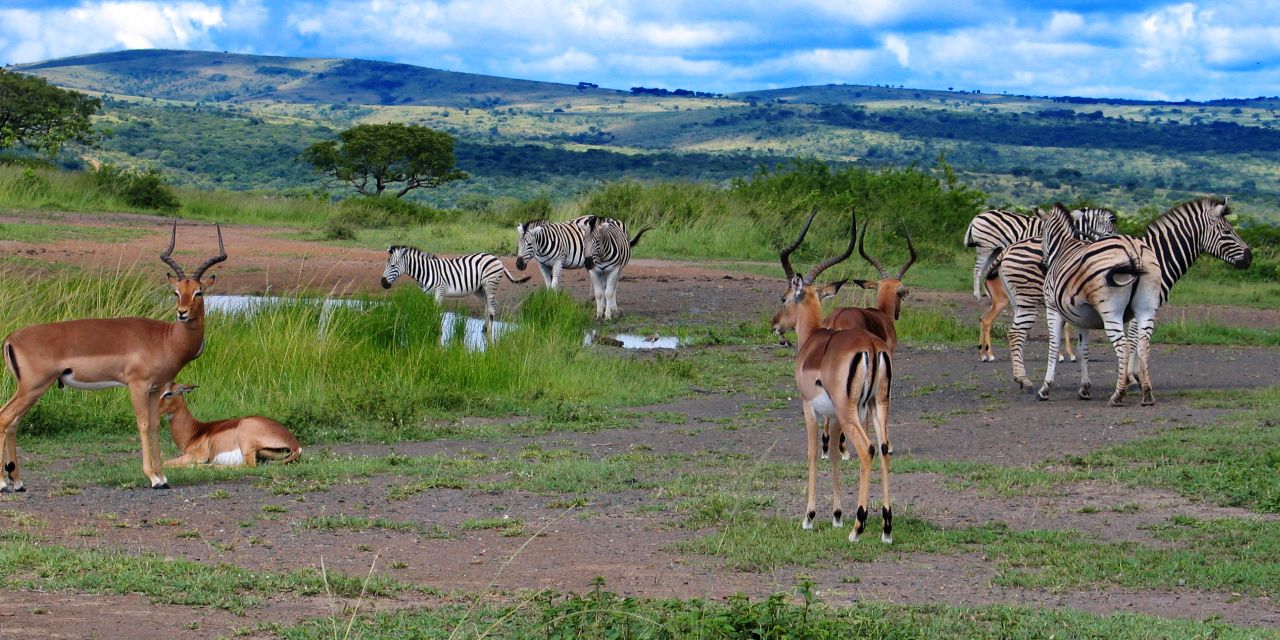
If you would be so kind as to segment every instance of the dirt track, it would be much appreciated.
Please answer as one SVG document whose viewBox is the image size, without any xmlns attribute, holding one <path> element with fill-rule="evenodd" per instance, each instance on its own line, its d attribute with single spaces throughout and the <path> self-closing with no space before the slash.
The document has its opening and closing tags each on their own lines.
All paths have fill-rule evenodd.
<svg viewBox="0 0 1280 640">
<path fill-rule="evenodd" d="M 672 552 L 671 544 L 698 534 L 674 528 L 666 517 L 636 510 L 650 498 L 645 490 L 596 494 L 584 514 L 548 506 L 549 497 L 519 492 L 490 493 L 443 489 L 388 502 L 386 488 L 412 479 L 384 475 L 295 499 L 255 487 L 249 479 L 209 485 L 178 486 L 168 493 L 88 486 L 78 495 L 55 495 L 38 474 L 28 473 L 29 493 L 0 498 L 0 508 L 30 512 L 48 521 L 37 533 L 50 542 L 76 547 L 117 548 L 280 572 L 317 565 L 363 576 L 374 558 L 396 579 L 447 589 L 551 587 L 582 592 L 597 574 L 619 593 L 657 597 L 721 597 L 740 591 L 759 596 L 793 587 L 799 573 L 813 576 L 825 600 L 835 603 L 866 599 L 923 604 L 1010 603 L 1203 619 L 1215 615 L 1230 623 L 1280 627 L 1280 609 L 1270 600 L 1213 593 L 1110 590 L 1055 593 L 993 586 L 995 566 L 980 554 L 892 553 L 875 562 L 805 571 L 790 568 L 763 575 L 725 571 L 713 561 Z M 975 352 L 905 346 L 896 357 L 895 450 L 915 458 L 1022 465 L 1090 451 L 1180 425 L 1212 425 L 1222 411 L 1191 408 L 1172 395 L 1178 390 L 1274 386 L 1280 349 L 1157 347 L 1157 407 L 1109 409 L 1101 399 L 1086 403 L 1074 399 L 1075 365 L 1061 365 L 1054 401 L 1040 404 L 1011 385 L 1005 361 L 980 365 Z M 1003 498 L 945 485 L 940 476 L 918 473 L 893 476 L 897 516 L 917 517 L 946 527 L 1002 521 L 1015 530 L 1074 529 L 1102 540 L 1157 544 L 1146 527 L 1180 513 L 1203 518 L 1249 515 L 1240 510 L 1213 507 L 1164 492 L 1095 483 L 1073 486 L 1067 495 Z M 703 394 L 645 410 L 649 416 L 684 416 L 673 423 L 645 416 L 636 428 L 587 434 L 559 433 L 532 439 L 467 440 L 396 444 L 395 452 L 408 455 L 467 450 L 504 454 L 535 441 L 603 456 L 642 447 L 657 453 L 697 451 L 756 452 L 767 460 L 798 461 L 804 457 L 799 405 L 759 412 L 759 399 L 736 395 Z M 243 618 L 220 612 L 148 604 L 143 597 L 1 591 L 0 638 L 124 637 L 137 638 L 209 638 L 264 619 L 284 623 L 331 613 L 324 598 L 283 597 Z M 760 321 L 777 303 L 779 280 L 663 261 L 639 260 L 627 269 L 619 300 L 631 323 Z M 223 230 L 235 258 L 221 269 L 217 287 L 224 293 L 278 292 L 301 284 L 316 291 L 374 291 L 385 254 L 382 250 L 341 249 L 269 237 L 263 230 L 231 226 Z M 129 216 L 84 219 L 70 216 L 76 223 L 146 226 L 157 234 L 115 246 L 78 240 L 39 247 L 0 240 L 0 253 L 50 261 L 113 266 L 141 259 L 148 265 L 164 230 L 160 219 Z M 292 523 L 323 514 L 359 514 L 444 527 L 457 535 L 444 540 L 398 531 L 353 532 L 304 530 Z M 504 563 L 526 540 L 489 531 L 458 531 L 460 522 L 499 513 L 524 520 L 527 531 L 547 528 L 509 564 Z M 1187 307 L 1162 313 L 1213 314 L 1217 322 L 1280 327 L 1280 311 Z M 921 293 L 910 304 L 943 305 L 977 316 L 979 305 L 966 295 Z M 802 484 L 779 486 L 776 515 L 799 518 Z M 102 513 L 113 513 L 130 526 L 96 526 L 96 537 L 77 537 L 76 529 L 101 524 Z M 1095 354 L 1095 388 L 1105 388 L 1112 375 L 1107 358 Z M 571 271 L 567 286 L 576 296 L 588 297 L 586 276 Z M 333 446 L 335 453 L 385 454 L 391 447 Z M 741 347 L 768 358 L 788 359 L 784 347 Z M 536 273 L 529 284 L 505 290 L 504 304 L 539 285 Z M 747 415 L 746 428 L 724 429 L 714 419 Z M 288 508 L 277 521 L 259 518 L 264 504 Z M 415 601 L 379 600 L 365 607 L 411 607 Z M 198 538 L 179 537 L 167 518 L 201 534 Z M 1111 513 L 1107 505 L 1134 504 L 1137 509 Z M 209 497 L 215 488 L 231 493 L 227 500 Z M 1081 511 L 1085 506 L 1104 506 L 1098 514 Z M 201 623 L 195 630 L 183 626 L 194 617 Z"/>
</svg>

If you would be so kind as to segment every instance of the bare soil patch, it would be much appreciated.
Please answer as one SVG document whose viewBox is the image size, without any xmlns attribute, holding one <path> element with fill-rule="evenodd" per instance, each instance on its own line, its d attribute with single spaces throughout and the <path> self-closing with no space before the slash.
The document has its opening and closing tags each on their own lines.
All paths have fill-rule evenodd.
<svg viewBox="0 0 1280 640">
<path fill-rule="evenodd" d="M 1132 612 L 1268 626 L 1280 625 L 1280 610 L 1272 600 L 1211 593 L 1118 590 L 1054 593 L 994 586 L 995 563 L 979 553 L 945 555 L 892 553 L 871 564 L 750 574 L 727 571 L 713 560 L 676 553 L 671 545 L 700 533 L 677 528 L 669 516 L 645 513 L 649 491 L 591 492 L 588 506 L 565 510 L 552 497 L 522 492 L 493 493 L 442 488 L 391 501 L 387 489 L 415 479 L 391 475 L 340 482 L 328 491 L 280 497 L 246 479 L 157 491 L 86 486 L 78 495 L 56 495 L 48 478 L 28 472 L 29 493 L 0 498 L 0 508 L 31 513 L 47 523 L 33 532 L 50 544 L 128 550 L 274 572 L 324 565 L 351 575 L 364 575 L 376 559 L 380 574 L 443 590 L 532 589 L 586 590 L 597 575 L 618 593 L 650 597 L 724 597 L 739 591 L 759 596 L 793 587 L 800 574 L 811 575 L 827 601 L 881 600 L 907 604 L 1014 604 L 1074 608 L 1097 613 Z M 894 362 L 899 376 L 892 419 L 894 447 L 899 455 L 1019 466 L 1088 452 L 1185 424 L 1211 428 L 1226 411 L 1194 408 L 1175 395 L 1182 390 L 1252 388 L 1276 384 L 1280 349 L 1159 346 L 1153 356 L 1157 406 L 1108 408 L 1103 401 L 1115 375 L 1108 348 L 1094 348 L 1095 402 L 1075 400 L 1075 364 L 1062 363 L 1052 402 L 1018 393 L 1005 362 L 979 363 L 976 352 L 903 345 Z M 598 457 L 628 451 L 757 453 L 764 459 L 801 462 L 805 450 L 798 402 L 762 411 L 765 399 L 731 394 L 705 393 L 640 411 L 655 417 L 643 417 L 630 429 L 489 440 L 467 439 L 379 446 L 334 445 L 336 452 L 367 455 L 478 451 L 507 456 L 530 442 L 579 449 Z M 1101 483 L 1076 484 L 1060 495 L 1003 497 L 951 486 L 942 477 L 923 473 L 894 475 L 895 510 L 949 527 L 1001 521 L 1016 529 L 1075 529 L 1103 540 L 1158 544 L 1146 528 L 1181 513 L 1200 518 L 1250 516 L 1242 510 L 1214 507 L 1165 492 Z M 285 595 L 243 618 L 223 612 L 151 604 L 140 596 L 101 596 L 0 590 L 0 638 L 203 638 L 226 634 L 260 620 L 288 623 L 331 614 L 327 600 Z M 289 231 L 227 225 L 223 231 L 231 259 L 219 269 L 218 290 L 225 293 L 276 293 L 296 289 L 343 293 L 376 292 L 385 254 L 381 248 L 344 248 L 291 239 Z M 636 260 L 627 270 L 619 297 L 628 321 L 657 326 L 676 321 L 731 323 L 761 321 L 775 308 L 781 280 L 661 260 Z M 38 246 L 0 239 L 0 254 L 23 256 L 29 269 L 43 262 L 112 268 L 137 262 L 163 272 L 156 258 L 167 243 L 167 220 L 148 216 L 48 214 L 46 220 L 147 229 L 152 232 L 127 243 L 60 241 Z M 422 531 L 309 529 L 300 525 L 309 518 L 334 515 L 365 516 L 421 525 Z M 1280 327 L 1280 311 L 1186 306 L 1172 312 L 1211 314 L 1218 323 Z M 179 261 L 196 261 L 216 247 L 206 224 L 179 229 Z M 918 292 L 912 305 L 939 306 L 977 317 L 981 306 L 966 294 Z M 460 528 L 467 520 L 504 516 L 524 521 L 524 537 Z M 799 519 L 803 484 L 779 482 L 776 515 Z M 502 287 L 502 304 L 512 304 L 541 284 L 536 273 L 529 283 Z M 587 299 L 590 285 L 582 272 L 568 272 L 567 289 Z M 717 348 L 754 349 L 780 361 L 791 357 L 789 348 L 762 346 Z M 380 609 L 421 605 L 420 595 L 370 604 Z M 1044 352 L 1037 342 L 1027 356 L 1033 373 L 1043 369 Z M 8 214 L 0 220 L 31 220 L 29 215 Z"/>
</svg>

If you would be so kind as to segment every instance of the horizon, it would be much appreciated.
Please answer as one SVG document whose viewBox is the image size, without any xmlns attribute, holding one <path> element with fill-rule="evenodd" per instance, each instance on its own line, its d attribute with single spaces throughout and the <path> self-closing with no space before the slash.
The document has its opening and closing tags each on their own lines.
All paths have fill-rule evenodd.
<svg viewBox="0 0 1280 640">
<path fill-rule="evenodd" d="M 707 4 L 674 2 L 655 7 L 636 3 L 469 0 L 393 3 L 377 0 L 316 0 L 267 3 L 263 0 L 206 0 L 200 1 L 10 0 L 0 12 L 0 64 L 32 64 L 68 57 L 135 49 L 175 49 L 305 58 L 356 58 L 491 76 L 570 84 L 586 81 L 622 91 L 637 86 L 728 93 L 833 84 L 884 86 L 907 89 L 1174 102 L 1253 98 L 1275 94 L 1280 82 L 1280 15 L 1258 0 L 1215 0 L 1195 3 L 1143 0 L 1118 6 L 1092 0 L 977 5 L 967 0 L 939 8 L 921 0 L 871 0 L 854 7 L 826 0 L 796 0 L 777 10 L 767 3 Z"/>
</svg>

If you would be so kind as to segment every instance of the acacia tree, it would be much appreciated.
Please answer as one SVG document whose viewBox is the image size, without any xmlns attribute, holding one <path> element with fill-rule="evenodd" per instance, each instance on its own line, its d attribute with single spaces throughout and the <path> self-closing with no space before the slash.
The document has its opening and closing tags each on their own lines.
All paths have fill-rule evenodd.
<svg viewBox="0 0 1280 640">
<path fill-rule="evenodd" d="M 390 123 L 358 125 L 339 134 L 340 140 L 315 143 L 305 150 L 302 158 L 321 172 L 354 188 L 363 195 L 378 196 L 393 187 L 397 199 L 416 188 L 436 188 L 448 182 L 467 178 L 468 174 L 454 168 L 453 138 L 449 134 L 423 126 Z"/>
<path fill-rule="evenodd" d="M 41 78 L 0 69 L 0 150 L 18 144 L 53 155 L 68 141 L 91 144 L 97 140 L 89 118 L 101 108 L 101 99 L 56 87 Z"/>
</svg>

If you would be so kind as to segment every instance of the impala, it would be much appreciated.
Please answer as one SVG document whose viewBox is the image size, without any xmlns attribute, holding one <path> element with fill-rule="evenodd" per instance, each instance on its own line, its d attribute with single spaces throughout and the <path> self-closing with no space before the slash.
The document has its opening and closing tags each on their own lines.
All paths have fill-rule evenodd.
<svg viewBox="0 0 1280 640">
<path fill-rule="evenodd" d="M 92 390 L 123 386 L 128 387 L 141 443 L 143 472 L 155 490 L 170 488 L 162 470 L 158 433 L 158 407 L 162 386 L 172 381 L 186 364 L 200 355 L 204 347 L 205 315 L 203 293 L 216 279 L 201 280 L 205 270 L 227 258 L 218 225 L 219 254 L 205 261 L 190 277 L 172 257 L 178 224 L 175 219 L 169 247 L 159 258 L 175 270 L 168 277 L 176 298 L 176 322 L 168 322 L 138 317 L 74 320 L 27 326 L 10 334 L 0 347 L 5 363 L 17 381 L 15 395 L 0 409 L 0 433 L 4 440 L 0 491 L 24 491 L 17 462 L 16 428 L 20 419 L 52 384 Z"/>
<path fill-rule="evenodd" d="M 856 542 L 865 527 L 871 468 L 877 446 L 871 443 L 862 423 L 868 419 L 873 421 L 881 455 L 882 488 L 883 542 L 891 543 L 892 516 L 888 482 L 890 448 L 887 426 L 892 370 L 890 351 L 885 341 L 864 329 L 835 330 L 821 327 L 821 299 L 815 280 L 826 269 L 848 258 L 852 253 L 857 236 L 856 218 L 851 226 L 850 244 L 844 253 L 821 263 L 804 276 L 794 273 L 789 256 L 802 242 L 813 218 L 812 214 L 797 240 L 779 254 L 789 287 L 783 299 L 783 312 L 794 316 L 799 348 L 796 361 L 795 376 L 806 422 L 808 466 L 807 501 L 802 527 L 811 530 L 817 513 L 815 501 L 819 444 L 818 416 L 826 417 L 853 444 L 860 461 L 860 477 L 855 526 L 848 539 Z M 843 526 L 839 476 L 840 455 L 834 449 L 828 453 L 832 464 L 833 494 L 832 525 Z"/>
<path fill-rule="evenodd" d="M 296 460 L 301 454 L 301 445 L 292 433 L 277 421 L 261 416 L 252 416 L 203 422 L 197 421 L 187 406 L 184 396 L 199 386 L 168 383 L 162 390 L 159 406 L 160 415 L 170 417 L 171 436 L 183 455 L 163 462 L 165 467 L 180 467 L 207 463 L 224 466 L 256 466 L 259 460 L 286 463 Z"/>
</svg>

